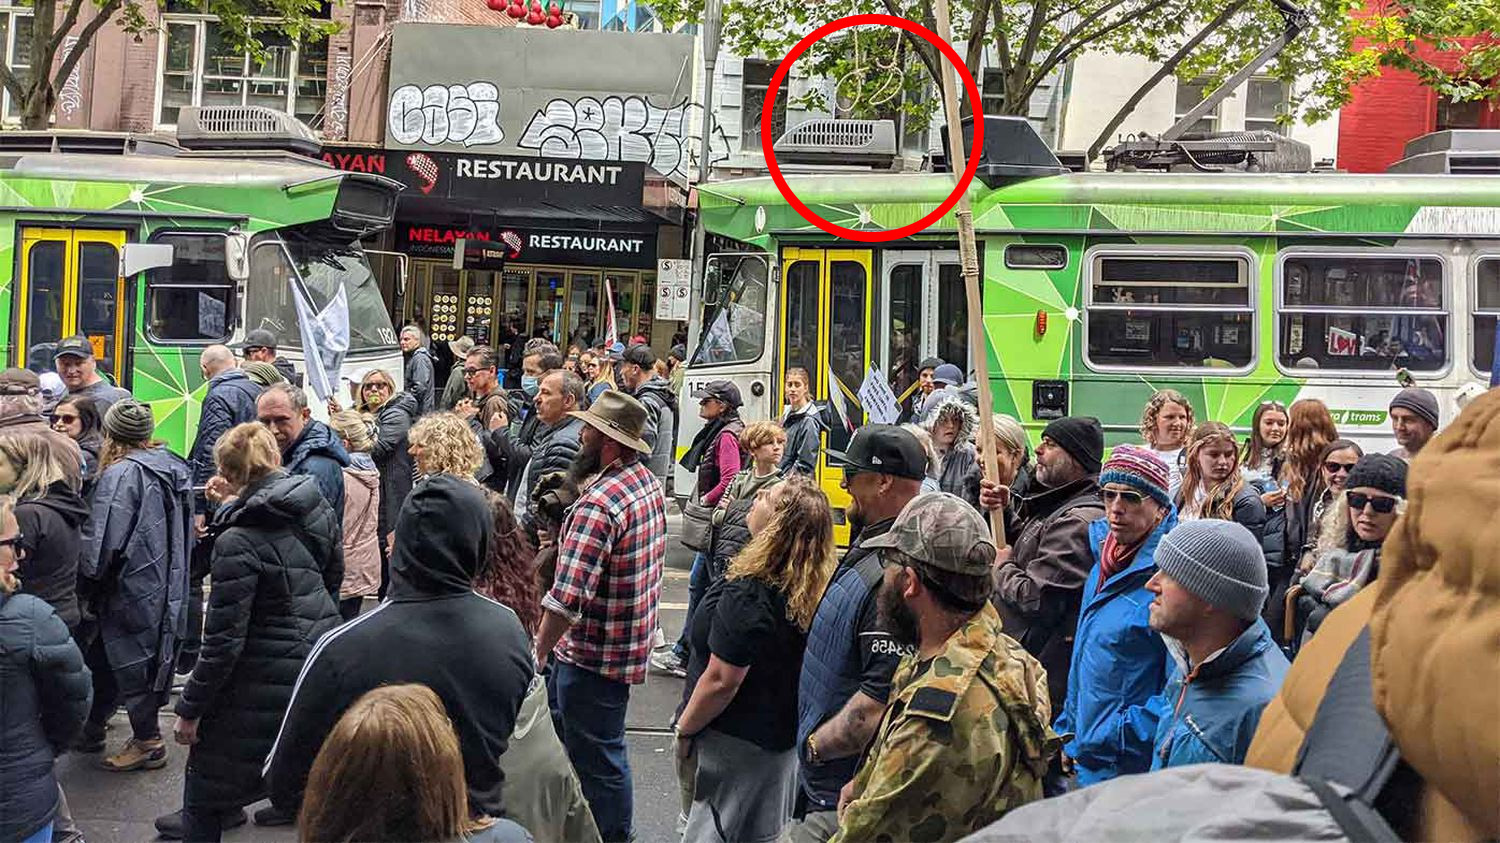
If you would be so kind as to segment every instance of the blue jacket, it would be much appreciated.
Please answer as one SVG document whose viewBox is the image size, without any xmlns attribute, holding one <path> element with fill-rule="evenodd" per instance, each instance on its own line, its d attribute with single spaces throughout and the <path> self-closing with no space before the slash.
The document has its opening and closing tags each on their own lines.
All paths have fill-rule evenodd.
<svg viewBox="0 0 1500 843">
<path fill-rule="evenodd" d="M 231 368 L 209 379 L 203 401 L 196 435 L 188 459 L 192 472 L 192 482 L 195 487 L 203 487 L 216 471 L 213 448 L 218 439 L 233 426 L 257 420 L 256 402 L 262 388 L 237 368 Z M 207 508 L 200 495 L 197 505 L 198 512 L 206 512 Z"/>
<path fill-rule="evenodd" d="M 1190 672 L 1184 650 L 1173 641 L 1166 642 L 1176 666 L 1161 698 L 1172 708 L 1162 716 L 1156 735 L 1151 770 L 1202 763 L 1242 764 L 1264 708 L 1278 691 L 1290 666 L 1263 620 L 1257 619 L 1234 642 Z"/>
<path fill-rule="evenodd" d="M 1163 705 L 1160 695 L 1171 669 L 1164 642 L 1149 625 L 1149 606 L 1154 597 L 1144 586 L 1155 572 L 1154 553 L 1162 537 L 1177 523 L 1175 508 L 1162 520 L 1126 569 L 1117 573 L 1100 587 L 1098 561 L 1109 524 L 1102 518 L 1090 523 L 1089 538 L 1094 564 L 1085 583 L 1069 674 L 1067 698 L 1054 726 L 1059 735 L 1074 734 L 1063 750 L 1075 760 L 1079 785 L 1086 785 L 1150 769 L 1151 751 Z"/>
<path fill-rule="evenodd" d="M 289 474 L 312 476 L 317 482 L 320 490 L 334 512 L 337 521 L 341 528 L 344 505 L 344 483 L 343 468 L 350 463 L 349 457 L 340 440 L 331 428 L 319 421 L 309 420 L 300 436 L 283 456 L 283 466 Z"/>
</svg>

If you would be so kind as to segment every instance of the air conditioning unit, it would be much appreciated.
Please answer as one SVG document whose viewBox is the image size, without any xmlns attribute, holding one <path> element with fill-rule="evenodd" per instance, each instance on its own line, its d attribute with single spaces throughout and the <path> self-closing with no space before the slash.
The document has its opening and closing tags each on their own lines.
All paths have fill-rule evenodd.
<svg viewBox="0 0 1500 843">
<path fill-rule="evenodd" d="M 859 164 L 888 167 L 898 153 L 894 121 L 887 120 L 814 119 L 789 129 L 772 146 L 779 162 L 809 164 Z"/>
<path fill-rule="evenodd" d="M 1427 134 L 1406 143 L 1403 158 L 1388 167 L 1387 173 L 1427 174 L 1500 175 L 1500 130 L 1446 130 Z"/>
<path fill-rule="evenodd" d="M 269 149 L 283 150 L 316 157 L 322 148 L 317 136 L 308 126 L 285 112 L 263 106 L 230 106 L 185 107 L 180 109 L 176 134 L 179 145 L 192 150 Z"/>
</svg>

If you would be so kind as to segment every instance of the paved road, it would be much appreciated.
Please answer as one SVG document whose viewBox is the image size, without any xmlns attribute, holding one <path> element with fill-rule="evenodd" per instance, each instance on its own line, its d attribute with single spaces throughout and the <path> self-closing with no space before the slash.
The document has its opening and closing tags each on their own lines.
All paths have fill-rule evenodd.
<svg viewBox="0 0 1500 843">
<path fill-rule="evenodd" d="M 154 818 L 179 808 L 187 749 L 169 743 L 170 764 L 162 770 L 120 774 L 103 771 L 95 766 L 98 756 L 70 754 L 59 760 L 58 771 L 74 814 L 90 843 L 139 843 L 155 839 Z M 633 689 L 627 717 L 628 741 L 635 788 L 635 823 L 638 840 L 654 842 L 677 840 L 678 789 L 672 760 L 669 722 L 682 693 L 682 680 L 652 674 L 646 684 Z M 693 555 L 671 537 L 667 571 L 661 603 L 662 624 L 670 637 L 680 632 L 686 611 L 688 574 Z M 225 834 L 224 840 L 234 842 L 294 843 L 297 835 L 292 827 L 260 828 L 251 824 Z M 129 733 L 123 713 L 117 714 L 108 735 L 111 752 Z M 169 735 L 173 719 L 168 708 L 160 715 L 164 732 Z"/>
</svg>

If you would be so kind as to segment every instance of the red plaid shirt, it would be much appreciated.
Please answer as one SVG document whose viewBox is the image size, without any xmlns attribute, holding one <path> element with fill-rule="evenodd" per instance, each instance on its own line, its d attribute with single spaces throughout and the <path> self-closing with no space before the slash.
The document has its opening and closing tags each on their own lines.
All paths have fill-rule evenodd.
<svg viewBox="0 0 1500 843">
<path fill-rule="evenodd" d="M 666 550 L 665 500 L 661 485 L 642 459 L 626 465 L 612 463 L 583 493 L 569 513 L 561 529 L 557 572 L 553 588 L 543 599 L 543 607 L 573 621 L 553 651 L 558 659 L 622 682 L 637 684 L 645 681 L 657 616 Z"/>
</svg>

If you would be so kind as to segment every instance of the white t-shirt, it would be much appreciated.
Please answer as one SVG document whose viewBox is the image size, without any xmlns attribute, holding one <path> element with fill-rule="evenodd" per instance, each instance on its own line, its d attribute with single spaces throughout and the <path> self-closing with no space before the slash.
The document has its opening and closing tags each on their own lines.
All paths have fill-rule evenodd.
<svg viewBox="0 0 1500 843">
<path fill-rule="evenodd" d="M 1153 448 L 1149 445 L 1142 445 L 1143 448 L 1155 454 L 1165 462 L 1169 470 L 1169 489 L 1176 489 L 1180 487 L 1182 480 L 1180 461 L 1183 447 L 1170 450 L 1160 450 Z"/>
</svg>

